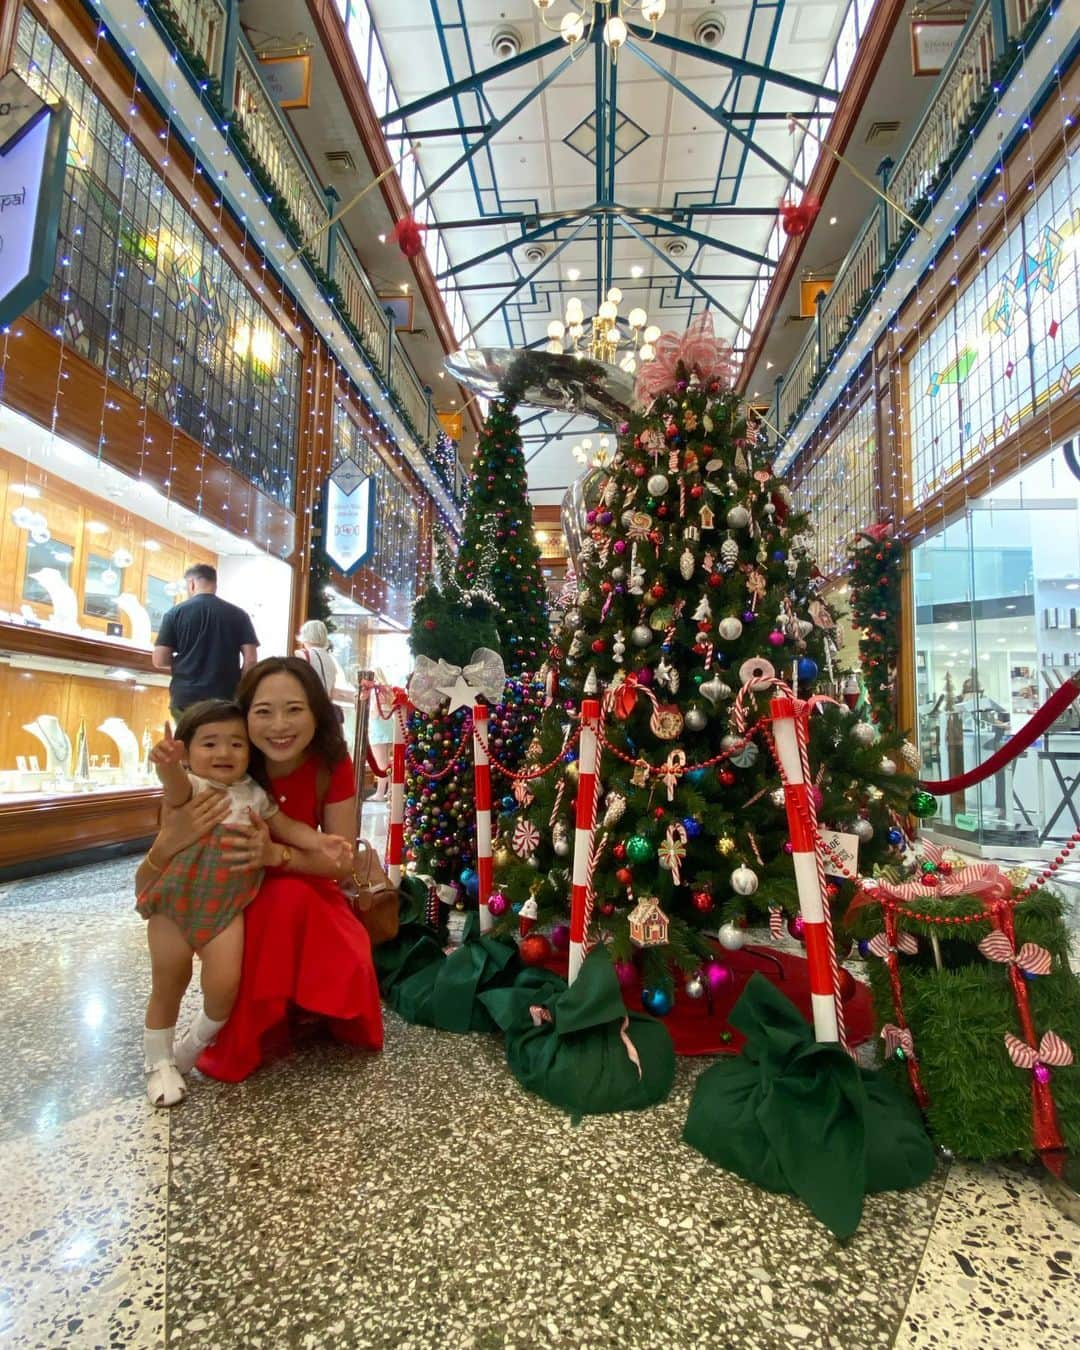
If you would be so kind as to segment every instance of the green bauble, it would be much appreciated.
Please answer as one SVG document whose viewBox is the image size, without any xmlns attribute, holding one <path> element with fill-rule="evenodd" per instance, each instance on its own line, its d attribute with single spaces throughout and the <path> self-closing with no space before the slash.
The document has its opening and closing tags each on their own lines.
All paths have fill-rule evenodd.
<svg viewBox="0 0 1080 1350">
<path fill-rule="evenodd" d="M 937 810 L 937 801 L 932 794 L 924 790 L 918 790 L 912 793 L 908 806 L 910 813 L 920 819 L 926 819 L 936 814 Z"/>
<path fill-rule="evenodd" d="M 641 864 L 649 862 L 654 857 L 654 846 L 650 840 L 640 835 L 633 835 L 626 841 L 626 854 L 629 861 L 633 863 Z"/>
</svg>

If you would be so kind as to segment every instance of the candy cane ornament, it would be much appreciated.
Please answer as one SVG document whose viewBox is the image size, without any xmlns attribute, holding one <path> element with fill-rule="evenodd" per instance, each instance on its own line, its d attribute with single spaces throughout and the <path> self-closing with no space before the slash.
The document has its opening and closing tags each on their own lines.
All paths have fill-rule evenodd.
<svg viewBox="0 0 1080 1350">
<path fill-rule="evenodd" d="M 584 699 L 581 706 L 581 728 L 579 746 L 579 769 L 576 808 L 571 900 L 568 982 L 573 983 L 584 960 L 590 881 L 590 860 L 595 813 L 600 701 L 595 699 Z"/>
<path fill-rule="evenodd" d="M 400 886 L 404 853 L 406 743 L 405 709 L 399 706 L 394 710 L 392 748 L 390 771 L 390 803 L 387 845 L 387 877 L 395 888 Z"/>
<path fill-rule="evenodd" d="M 493 927 L 493 918 L 487 904 L 493 889 L 493 871 L 491 821 L 491 780 L 489 759 L 487 749 L 488 727 L 488 707 L 481 702 L 473 706 L 473 747 L 475 794 L 476 840 L 480 932 L 488 932 Z"/>
<path fill-rule="evenodd" d="M 797 889 L 809 972 L 813 1021 L 816 1039 L 820 1042 L 838 1042 L 846 1048 L 836 956 L 825 890 L 824 871 L 815 845 L 816 812 L 808 781 L 806 750 L 807 726 L 792 697 L 785 695 L 771 699 L 772 734 L 784 786 L 784 795 L 792 846 Z"/>
</svg>

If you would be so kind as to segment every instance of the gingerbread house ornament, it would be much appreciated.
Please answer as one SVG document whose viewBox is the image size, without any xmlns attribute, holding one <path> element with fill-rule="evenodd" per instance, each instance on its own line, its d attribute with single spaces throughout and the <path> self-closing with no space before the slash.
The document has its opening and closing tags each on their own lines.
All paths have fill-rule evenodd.
<svg viewBox="0 0 1080 1350">
<path fill-rule="evenodd" d="M 715 513 L 707 504 L 703 504 L 700 509 L 699 516 L 701 530 L 706 531 L 714 528 Z"/>
<path fill-rule="evenodd" d="M 631 942 L 642 948 L 667 944 L 669 929 L 669 919 L 662 910 L 656 897 L 641 898 L 628 917 Z"/>
</svg>

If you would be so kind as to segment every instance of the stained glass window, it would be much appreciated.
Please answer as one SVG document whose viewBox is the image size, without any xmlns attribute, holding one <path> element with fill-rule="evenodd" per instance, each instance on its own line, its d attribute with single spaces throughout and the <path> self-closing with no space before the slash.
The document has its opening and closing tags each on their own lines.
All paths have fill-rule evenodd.
<svg viewBox="0 0 1080 1350">
<path fill-rule="evenodd" d="M 794 491 L 794 503 L 797 511 L 809 513 L 814 525 L 815 555 L 820 569 L 827 575 L 837 575 L 844 567 L 847 546 L 854 532 L 875 520 L 876 419 L 873 399 L 865 399 L 832 440 L 824 448 L 803 475 Z"/>
<path fill-rule="evenodd" d="M 24 9 L 20 17 L 16 67 L 43 98 L 65 100 L 73 114 L 60 225 L 58 264 L 51 287 L 28 313 L 131 393 L 170 420 L 276 501 L 291 507 L 294 500 L 294 449 L 298 409 L 299 356 L 167 186 L 160 172 L 147 161 L 44 28 Z"/>
<path fill-rule="evenodd" d="M 911 478 L 909 507 L 919 506 L 1053 400 L 1065 396 L 1080 373 L 1080 207 L 1074 206 L 1071 181 L 1076 169 L 1068 160 L 1004 237 L 973 280 L 959 294 L 954 305 L 919 342 L 906 369 L 908 397 Z"/>
</svg>

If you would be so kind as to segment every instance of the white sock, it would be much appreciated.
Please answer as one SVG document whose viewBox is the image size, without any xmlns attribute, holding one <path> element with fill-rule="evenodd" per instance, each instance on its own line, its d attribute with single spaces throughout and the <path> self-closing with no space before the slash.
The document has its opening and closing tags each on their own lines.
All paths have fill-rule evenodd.
<svg viewBox="0 0 1080 1350">
<path fill-rule="evenodd" d="M 159 1063 L 172 1061 L 175 1026 L 158 1030 L 144 1027 L 144 1060 L 146 1072 L 152 1071 Z"/>
<path fill-rule="evenodd" d="M 181 1072 L 188 1072 L 204 1049 L 211 1044 L 225 1023 L 226 1018 L 219 1021 L 210 1018 L 201 1007 L 198 1013 L 175 1045 L 175 1061 Z"/>
</svg>

